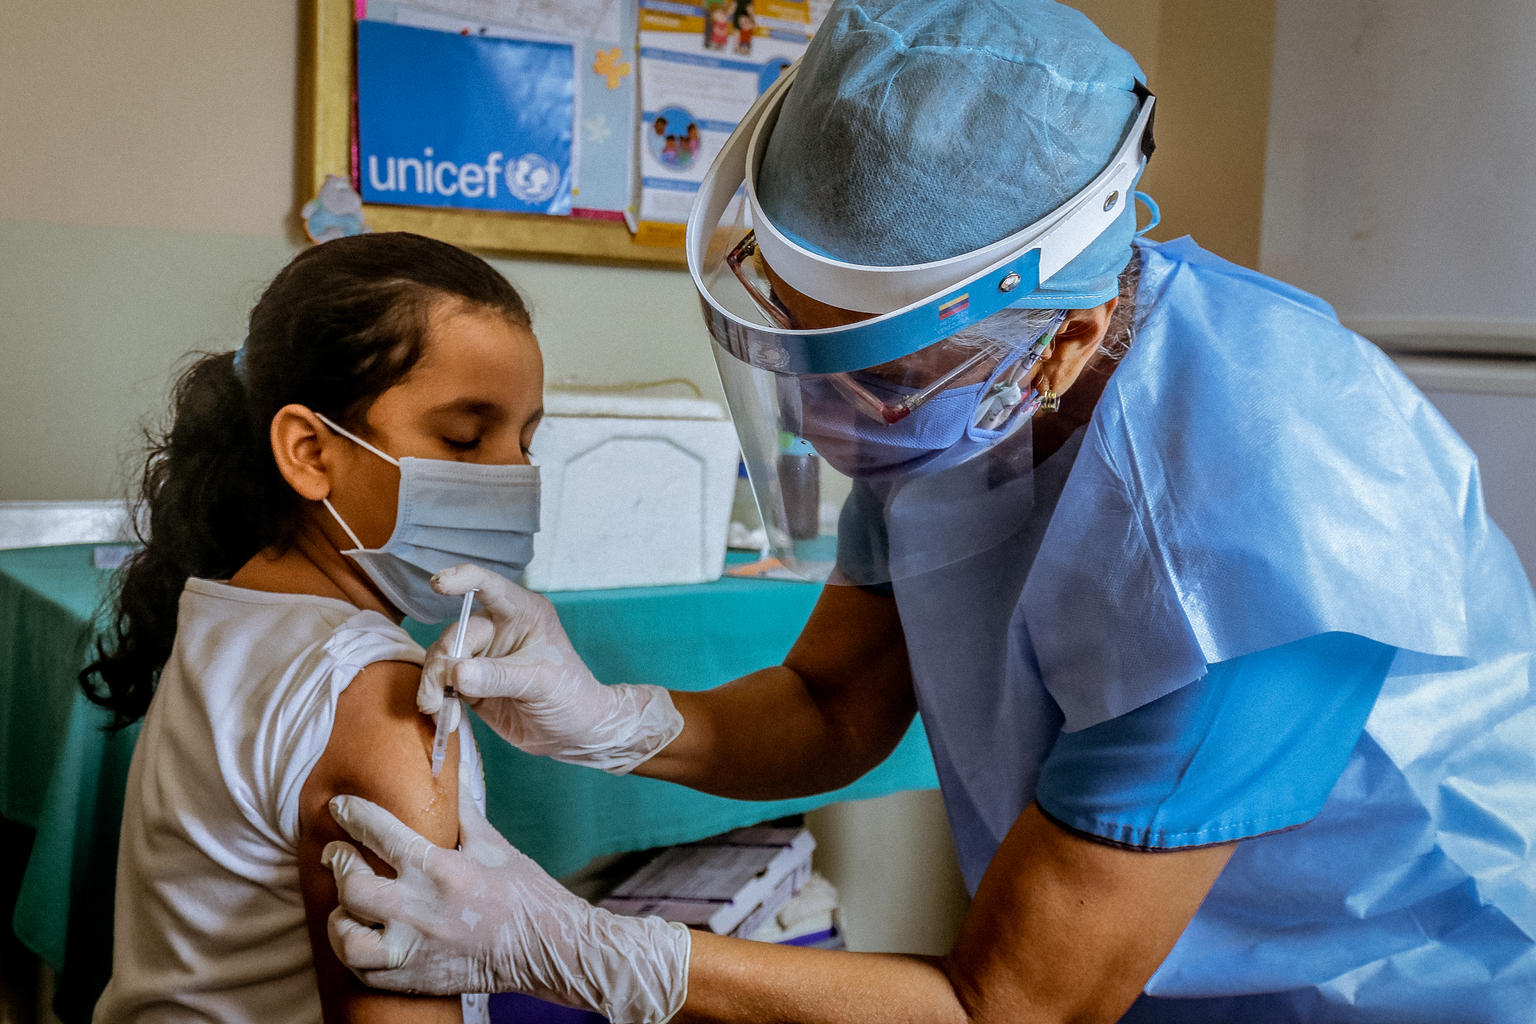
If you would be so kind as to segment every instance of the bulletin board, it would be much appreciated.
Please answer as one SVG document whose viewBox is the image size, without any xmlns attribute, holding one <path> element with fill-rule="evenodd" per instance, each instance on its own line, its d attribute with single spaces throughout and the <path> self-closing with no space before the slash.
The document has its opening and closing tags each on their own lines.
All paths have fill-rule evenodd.
<svg viewBox="0 0 1536 1024">
<path fill-rule="evenodd" d="M 365 203 L 364 216 L 370 231 L 409 230 L 486 253 L 559 257 L 595 261 L 677 266 L 685 262 L 681 247 L 638 244 L 623 221 L 586 219 L 581 217 Z M 318 194 L 328 175 L 351 176 L 354 139 L 353 109 L 357 74 L 356 0 L 305 0 L 301 62 L 301 109 L 305 117 L 301 142 L 301 182 L 306 198 Z"/>
</svg>

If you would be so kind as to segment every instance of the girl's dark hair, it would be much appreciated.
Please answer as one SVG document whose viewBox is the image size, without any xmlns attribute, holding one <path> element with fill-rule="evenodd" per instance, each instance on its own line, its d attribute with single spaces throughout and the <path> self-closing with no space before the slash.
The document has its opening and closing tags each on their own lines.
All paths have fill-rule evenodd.
<svg viewBox="0 0 1536 1024">
<path fill-rule="evenodd" d="M 484 260 L 450 245 L 410 233 L 378 233 L 337 239 L 305 250 L 278 273 L 250 313 L 248 336 L 240 353 L 202 354 L 182 375 L 174 387 L 169 427 L 146 433 L 149 447 L 137 501 L 141 546 L 116 578 L 110 623 L 96 644 L 96 658 L 78 676 L 88 699 L 113 710 L 115 729 L 142 717 L 171 650 L 180 595 L 189 576 L 226 580 L 260 550 L 292 542 L 303 502 L 279 474 L 270 446 L 269 428 L 276 411 L 291 403 L 301 404 L 359 431 L 371 402 L 410 373 L 424 353 L 432 310 L 444 299 L 495 312 L 521 327 L 530 327 L 530 315 L 519 293 Z"/>
</svg>

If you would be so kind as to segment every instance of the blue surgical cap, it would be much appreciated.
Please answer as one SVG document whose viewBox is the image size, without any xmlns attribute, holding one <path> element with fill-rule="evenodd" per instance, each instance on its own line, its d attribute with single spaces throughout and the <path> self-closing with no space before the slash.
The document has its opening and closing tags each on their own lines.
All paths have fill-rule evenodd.
<svg viewBox="0 0 1536 1024">
<path fill-rule="evenodd" d="M 1107 39 L 1081 12 L 1044 0 L 837 0 L 812 41 L 768 143 L 758 178 L 758 200 L 773 223 L 801 244 L 847 262 L 885 267 L 927 262 L 970 252 L 1012 234 L 1053 211 L 1091 181 L 1111 159 L 1140 108 L 1136 88 L 1145 79 L 1133 57 Z M 1094 306 L 1118 294 L 1117 277 L 1130 259 L 1137 205 L 1127 202 L 1120 218 L 1075 259 L 1017 305 L 1066 308 Z"/>
</svg>

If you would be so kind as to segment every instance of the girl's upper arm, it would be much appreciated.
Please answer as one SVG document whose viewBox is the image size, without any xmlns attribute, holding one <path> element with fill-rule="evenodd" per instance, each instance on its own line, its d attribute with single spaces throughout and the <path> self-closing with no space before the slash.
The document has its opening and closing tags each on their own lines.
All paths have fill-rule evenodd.
<svg viewBox="0 0 1536 1024">
<path fill-rule="evenodd" d="M 329 798 L 345 792 L 375 801 L 432 842 L 451 849 L 458 842 L 458 737 L 452 740 L 439 777 L 433 778 L 429 769 L 434 723 L 417 711 L 415 698 L 421 667 L 407 662 L 374 662 L 359 673 L 339 698 L 330 740 L 300 793 L 299 853 L 300 877 L 324 1016 L 326 1022 L 462 1021 L 460 998 L 429 998 L 388 993 L 364 987 L 334 956 L 327 934 L 327 920 L 338 901 L 332 871 L 319 863 L 322 850 L 330 840 L 349 840 L 329 815 Z M 388 876 L 389 868 L 364 851 L 373 868 Z"/>
</svg>

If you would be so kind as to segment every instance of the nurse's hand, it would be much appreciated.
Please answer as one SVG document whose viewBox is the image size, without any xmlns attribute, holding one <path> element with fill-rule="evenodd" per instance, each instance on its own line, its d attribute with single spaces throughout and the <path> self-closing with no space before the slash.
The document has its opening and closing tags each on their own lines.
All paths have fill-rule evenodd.
<svg viewBox="0 0 1536 1024">
<path fill-rule="evenodd" d="M 482 567 L 466 564 L 439 572 L 432 581 L 439 593 L 460 595 L 475 587 L 481 608 L 470 621 L 466 643 L 473 656 L 455 660 L 449 654 L 454 625 L 428 649 L 417 700 L 421 712 L 434 715 L 441 708 L 444 683 L 451 684 L 493 730 L 527 753 L 622 774 L 632 771 L 681 733 L 684 722 L 666 689 L 651 685 L 604 685 L 596 680 L 572 648 L 549 601 Z"/>
<path fill-rule="evenodd" d="M 461 786 L 460 811 L 461 848 L 455 851 L 432 845 L 373 802 L 343 795 L 330 800 L 331 813 L 341 827 L 383 859 L 396 873 L 396 879 L 380 878 L 349 843 L 328 843 L 321 860 L 334 871 L 340 904 L 328 919 L 330 941 L 338 957 L 367 985 L 400 991 L 435 994 L 520 991 L 558 1003 L 600 1012 L 616 1024 L 660 1024 L 678 1011 L 686 996 L 691 940 L 687 927 L 655 918 L 620 917 L 578 899 L 510 844 L 485 820 Z"/>
</svg>

